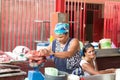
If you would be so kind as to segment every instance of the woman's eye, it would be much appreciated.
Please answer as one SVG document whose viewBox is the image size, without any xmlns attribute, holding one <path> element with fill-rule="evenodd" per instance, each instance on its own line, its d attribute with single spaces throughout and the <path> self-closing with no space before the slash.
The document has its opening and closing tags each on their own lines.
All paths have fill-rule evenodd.
<svg viewBox="0 0 120 80">
<path fill-rule="evenodd" d="M 96 51 L 93 50 L 91 51 L 87 52 L 89 53 L 94 53 Z"/>
</svg>

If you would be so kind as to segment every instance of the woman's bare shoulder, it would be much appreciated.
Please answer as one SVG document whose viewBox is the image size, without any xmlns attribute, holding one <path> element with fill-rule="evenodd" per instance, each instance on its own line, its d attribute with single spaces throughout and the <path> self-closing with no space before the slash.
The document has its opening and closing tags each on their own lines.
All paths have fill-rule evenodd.
<svg viewBox="0 0 120 80">
<path fill-rule="evenodd" d="M 79 42 L 80 41 L 76 38 L 72 38 L 71 43 L 75 43 L 78 44 Z"/>
</svg>

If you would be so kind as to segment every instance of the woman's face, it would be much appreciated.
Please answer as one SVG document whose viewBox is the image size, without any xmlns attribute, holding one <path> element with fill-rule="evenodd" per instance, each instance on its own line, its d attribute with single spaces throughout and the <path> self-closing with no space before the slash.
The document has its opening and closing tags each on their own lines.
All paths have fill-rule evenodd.
<svg viewBox="0 0 120 80">
<path fill-rule="evenodd" d="M 64 34 L 60 35 L 56 35 L 56 39 L 61 43 L 66 43 L 68 36 L 67 38 L 67 34 Z"/>
<path fill-rule="evenodd" d="M 92 59 L 95 58 L 96 54 L 95 56 L 95 51 L 93 47 L 90 47 L 86 50 L 85 55 L 85 56 Z"/>
</svg>

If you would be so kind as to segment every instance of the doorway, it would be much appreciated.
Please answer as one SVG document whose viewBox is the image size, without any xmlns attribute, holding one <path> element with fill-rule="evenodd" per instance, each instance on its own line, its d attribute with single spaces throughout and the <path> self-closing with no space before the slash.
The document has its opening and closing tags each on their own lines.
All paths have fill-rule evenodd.
<svg viewBox="0 0 120 80">
<path fill-rule="evenodd" d="M 91 42 L 93 41 L 93 11 L 87 11 L 86 16 L 86 22 L 85 35 L 85 40 Z"/>
<path fill-rule="evenodd" d="M 87 7 L 86 12 L 86 20 L 85 35 L 85 40 L 91 42 L 95 41 L 93 42 L 99 42 L 99 40 L 103 38 L 104 23 L 104 20 L 102 16 L 102 10 L 103 12 L 102 8 L 102 5 L 98 4 L 87 4 L 87 5 L 86 9 Z"/>
</svg>

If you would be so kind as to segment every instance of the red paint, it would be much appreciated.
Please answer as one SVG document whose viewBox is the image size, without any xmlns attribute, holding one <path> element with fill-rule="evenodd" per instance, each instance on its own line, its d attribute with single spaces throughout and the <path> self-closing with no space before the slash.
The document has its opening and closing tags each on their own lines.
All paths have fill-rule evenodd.
<svg viewBox="0 0 120 80">
<path fill-rule="evenodd" d="M 40 24 L 39 22 L 37 27 L 36 24 L 34 21 L 34 20 L 47 21 L 49 21 L 44 23 L 45 24 L 44 29 L 45 27 L 44 35 L 44 39 L 46 42 L 49 37 L 49 31 L 48 31 L 50 28 L 50 14 L 48 13 L 51 13 L 55 11 L 54 8 L 55 0 L 23 0 L 2 0 L 1 13 L 2 14 L 1 17 L 2 18 L 1 25 L 1 50 L 8 51 L 12 51 L 15 47 L 16 46 L 21 45 L 26 46 L 31 49 L 36 49 L 35 39 L 36 40 L 41 40 L 41 22 Z M 45 10 L 44 7 L 47 7 Z"/>
<path fill-rule="evenodd" d="M 104 22 L 99 13 L 101 12 L 99 11 L 94 11 L 94 15 L 93 18 L 94 16 L 93 21 L 93 41 L 98 42 L 99 42 L 99 40 L 103 38 L 103 26 L 104 28 L 103 22 Z"/>
<path fill-rule="evenodd" d="M 110 38 L 112 41 L 117 47 L 120 46 L 119 43 L 120 45 L 120 25 L 119 27 L 120 23 L 120 15 L 119 17 L 120 11 L 120 2 L 116 2 L 108 1 L 105 3 L 105 9 L 104 13 L 105 11 L 104 16 L 104 38 Z"/>
<path fill-rule="evenodd" d="M 64 14 L 64 10 L 65 0 L 56 0 L 56 12 L 63 12 Z"/>
</svg>

